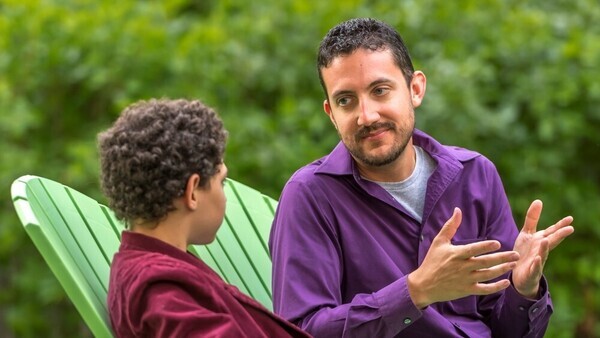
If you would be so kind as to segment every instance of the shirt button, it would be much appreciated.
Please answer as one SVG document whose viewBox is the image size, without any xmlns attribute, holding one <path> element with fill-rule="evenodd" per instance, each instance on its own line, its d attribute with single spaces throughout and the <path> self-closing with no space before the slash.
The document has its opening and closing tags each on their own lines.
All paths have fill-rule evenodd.
<svg viewBox="0 0 600 338">
<path fill-rule="evenodd" d="M 424 241 L 424 237 L 421 233 L 420 237 L 420 241 Z"/>
<path fill-rule="evenodd" d="M 522 306 L 520 306 L 517 308 L 521 311 L 524 311 L 526 309 Z"/>
<path fill-rule="evenodd" d="M 403 322 L 407 325 L 412 323 L 412 319 L 407 317 L 408 318 L 405 318 Z"/>
<path fill-rule="evenodd" d="M 532 313 L 533 313 L 537 312 L 538 308 L 536 307 L 532 309 Z"/>
</svg>

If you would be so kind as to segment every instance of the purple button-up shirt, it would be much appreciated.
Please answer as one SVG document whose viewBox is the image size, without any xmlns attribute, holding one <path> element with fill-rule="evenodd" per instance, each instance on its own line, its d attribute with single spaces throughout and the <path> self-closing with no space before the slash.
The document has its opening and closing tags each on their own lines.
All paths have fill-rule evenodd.
<svg viewBox="0 0 600 338">
<path fill-rule="evenodd" d="M 541 282 L 540 300 L 533 301 L 520 296 L 512 286 L 501 292 L 486 296 L 471 296 L 451 301 L 435 303 L 421 310 L 412 303 L 405 278 L 421 264 L 434 238 L 452 214 L 454 207 L 462 208 L 462 224 L 453 239 L 455 245 L 490 239 L 499 240 L 503 250 L 512 250 L 518 231 L 498 173 L 491 161 L 478 153 L 461 148 L 442 145 L 421 131 L 415 130 L 413 142 L 424 149 L 438 164 L 428 182 L 422 224 L 417 221 L 386 191 L 377 184 L 361 178 L 350 154 L 341 142 L 329 155 L 298 170 L 287 183 L 282 193 L 276 213 L 269 244 L 273 261 L 273 304 L 276 312 L 318 337 L 542 337 L 553 309 L 545 280 Z"/>
</svg>

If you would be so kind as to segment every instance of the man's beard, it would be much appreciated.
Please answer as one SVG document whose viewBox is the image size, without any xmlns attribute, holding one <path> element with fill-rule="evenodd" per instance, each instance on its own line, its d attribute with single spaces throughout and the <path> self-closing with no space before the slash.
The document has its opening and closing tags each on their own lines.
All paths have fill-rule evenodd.
<svg viewBox="0 0 600 338">
<path fill-rule="evenodd" d="M 353 142 L 343 142 L 348 150 L 356 160 L 368 166 L 375 167 L 379 167 L 387 165 L 395 161 L 404 151 L 413 134 L 414 128 L 414 122 L 408 130 L 399 130 L 393 122 L 384 122 L 378 123 L 359 129 L 354 136 Z M 368 154 L 361 146 L 361 140 L 368 134 L 377 129 L 385 129 L 394 133 L 395 137 L 394 142 L 391 148 L 387 153 L 377 156 Z"/>
</svg>

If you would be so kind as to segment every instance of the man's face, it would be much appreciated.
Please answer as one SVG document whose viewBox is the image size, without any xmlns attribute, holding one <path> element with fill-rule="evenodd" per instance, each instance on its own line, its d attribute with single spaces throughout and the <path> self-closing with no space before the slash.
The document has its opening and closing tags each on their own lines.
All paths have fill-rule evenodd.
<svg viewBox="0 0 600 338">
<path fill-rule="evenodd" d="M 357 161 L 369 167 L 377 167 L 393 163 L 402 153 L 411 139 L 414 128 L 414 107 L 420 105 L 425 86 L 425 78 L 421 72 L 416 72 L 409 89 L 401 69 L 395 63 L 392 55 L 388 50 L 374 51 L 359 49 L 351 54 L 335 58 L 329 67 L 322 69 L 322 75 L 327 91 L 328 99 L 324 103 L 324 108 L 337 130 L 344 144 Z"/>
</svg>

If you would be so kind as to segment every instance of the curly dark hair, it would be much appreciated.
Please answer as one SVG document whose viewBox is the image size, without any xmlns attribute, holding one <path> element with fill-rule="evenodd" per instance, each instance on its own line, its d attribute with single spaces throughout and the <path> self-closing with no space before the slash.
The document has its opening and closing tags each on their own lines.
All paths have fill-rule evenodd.
<svg viewBox="0 0 600 338">
<path fill-rule="evenodd" d="M 407 85 L 409 85 L 414 72 L 414 68 L 407 48 L 398 32 L 391 26 L 381 21 L 370 18 L 355 18 L 343 22 L 337 25 L 330 30 L 323 39 L 319 47 L 317 58 L 317 63 L 318 73 L 321 85 L 325 93 L 326 98 L 328 98 L 327 90 L 322 75 L 322 69 L 329 67 L 332 61 L 339 56 L 346 56 L 351 54 L 359 48 L 375 51 L 387 49 L 391 51 L 396 64 L 403 72 Z"/>
<path fill-rule="evenodd" d="M 101 179 L 102 190 L 108 199 L 110 208 L 115 212 L 117 218 L 126 222 L 129 227 L 135 219 L 156 223 L 174 209 L 173 203 L 174 199 L 183 195 L 187 181 L 192 174 L 197 173 L 200 177 L 200 186 L 204 188 L 209 184 L 210 179 L 217 171 L 223 160 L 227 134 L 222 122 L 215 111 L 198 100 L 191 101 L 185 100 L 154 99 L 147 101 L 139 101 L 127 107 L 113 125 L 107 130 L 98 134 L 98 146 L 100 155 Z"/>
</svg>

